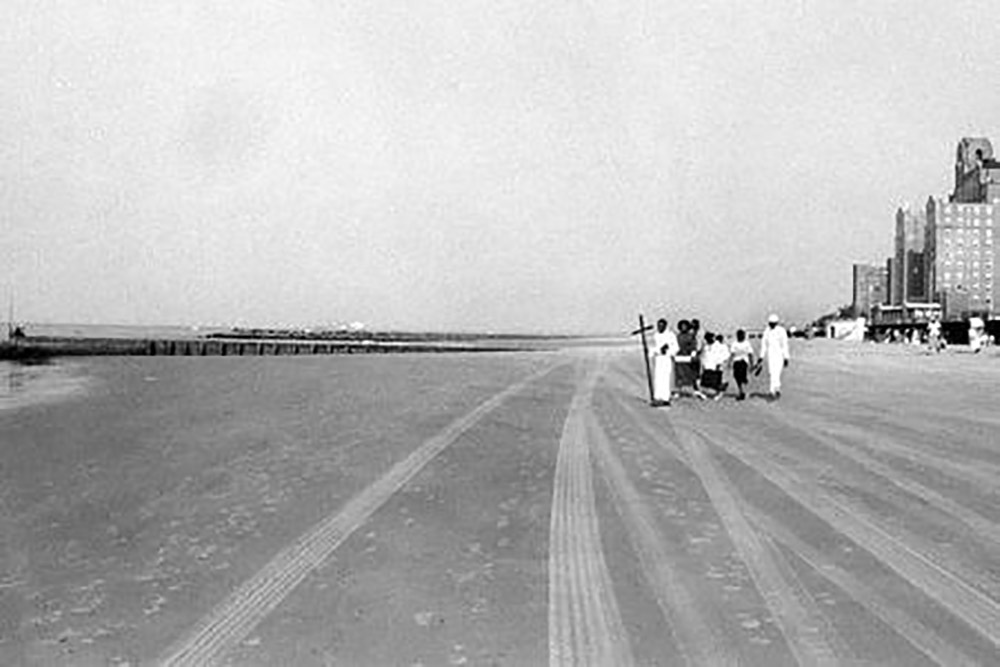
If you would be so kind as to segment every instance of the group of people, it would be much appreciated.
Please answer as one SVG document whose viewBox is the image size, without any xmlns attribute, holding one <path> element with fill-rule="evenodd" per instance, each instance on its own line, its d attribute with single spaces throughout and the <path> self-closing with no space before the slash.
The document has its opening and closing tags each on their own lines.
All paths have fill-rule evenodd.
<svg viewBox="0 0 1000 667">
<path fill-rule="evenodd" d="M 761 336 L 759 355 L 756 355 L 745 330 L 741 329 L 736 332 L 736 340 L 729 346 L 723 334 L 707 332 L 700 337 L 700 320 L 680 320 L 677 324 L 677 333 L 671 330 L 666 319 L 658 319 L 651 354 L 654 363 L 653 382 L 653 406 L 670 406 L 673 397 L 687 394 L 706 401 L 710 396 L 718 401 L 730 386 L 725 379 L 725 370 L 731 367 L 732 377 L 737 387 L 737 400 L 745 400 L 750 373 L 759 374 L 766 365 L 769 381 L 769 397 L 776 399 L 781 397 L 781 374 L 790 362 L 788 335 L 777 315 L 773 314 L 768 318 L 768 324 Z"/>
</svg>

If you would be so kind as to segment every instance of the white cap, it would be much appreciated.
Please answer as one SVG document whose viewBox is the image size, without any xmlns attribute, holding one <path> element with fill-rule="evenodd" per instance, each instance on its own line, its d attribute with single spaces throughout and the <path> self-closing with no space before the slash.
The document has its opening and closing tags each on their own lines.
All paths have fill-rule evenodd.
<svg viewBox="0 0 1000 667">
<path fill-rule="evenodd" d="M 771 314 L 768 318 L 768 322 L 771 323 L 778 323 L 780 320 L 778 315 L 776 314 Z"/>
</svg>

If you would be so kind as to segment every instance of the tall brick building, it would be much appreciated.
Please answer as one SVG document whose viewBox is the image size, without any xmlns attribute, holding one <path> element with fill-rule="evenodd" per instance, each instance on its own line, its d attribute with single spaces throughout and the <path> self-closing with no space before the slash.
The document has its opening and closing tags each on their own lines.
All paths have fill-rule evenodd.
<svg viewBox="0 0 1000 667">
<path fill-rule="evenodd" d="M 995 298 L 1000 292 L 999 274 L 994 272 L 998 257 L 995 233 L 1000 226 L 1000 161 L 995 160 L 991 143 L 986 138 L 963 138 L 958 145 L 955 169 L 955 190 L 947 200 L 931 197 L 927 203 L 924 248 L 925 278 L 930 297 L 941 304 L 946 319 L 961 318 L 977 315 L 992 318 Z"/>
</svg>

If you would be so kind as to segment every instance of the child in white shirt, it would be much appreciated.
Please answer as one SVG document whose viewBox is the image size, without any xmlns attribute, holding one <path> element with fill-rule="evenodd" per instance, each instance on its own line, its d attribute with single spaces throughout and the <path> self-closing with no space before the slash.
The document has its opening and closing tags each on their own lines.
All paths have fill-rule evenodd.
<svg viewBox="0 0 1000 667">
<path fill-rule="evenodd" d="M 744 400 L 746 397 L 745 388 L 748 383 L 748 372 L 754 363 L 754 353 L 752 345 L 746 337 L 746 333 L 742 328 L 736 332 L 736 339 L 731 348 L 733 372 L 733 376 L 738 388 L 738 392 L 737 400 Z"/>
</svg>

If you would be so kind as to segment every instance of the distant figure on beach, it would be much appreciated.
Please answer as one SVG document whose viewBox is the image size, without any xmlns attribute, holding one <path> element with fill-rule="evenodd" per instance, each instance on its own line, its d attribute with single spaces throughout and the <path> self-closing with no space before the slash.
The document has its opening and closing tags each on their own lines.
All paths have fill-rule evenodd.
<svg viewBox="0 0 1000 667">
<path fill-rule="evenodd" d="M 939 353 L 941 349 L 941 324 L 939 319 L 934 315 L 928 325 L 928 338 L 929 348 L 932 353 Z"/>
<path fill-rule="evenodd" d="M 746 396 L 745 388 L 748 383 L 748 372 L 754 363 L 754 353 L 752 345 L 747 339 L 745 330 L 739 329 L 736 333 L 736 342 L 733 343 L 730 350 L 732 359 L 733 378 L 737 386 L 738 391 L 737 400 L 744 400 Z"/>
<path fill-rule="evenodd" d="M 760 358 L 762 363 L 766 361 L 769 379 L 769 392 L 772 398 L 781 398 L 781 377 L 783 369 L 788 366 L 790 358 L 787 332 L 780 322 L 778 315 L 773 314 L 768 317 L 768 328 L 763 332 L 761 340 Z"/>
<path fill-rule="evenodd" d="M 654 359 L 654 388 L 653 407 L 669 406 L 673 387 L 673 375 L 674 359 L 679 349 L 678 339 L 675 333 L 669 329 L 667 320 L 660 318 L 657 323 L 657 329 L 654 335 L 654 348 L 652 352 Z"/>
<path fill-rule="evenodd" d="M 985 326 L 981 317 L 971 317 L 969 321 L 969 345 L 972 352 L 977 353 L 981 351 L 983 344 L 984 332 Z"/>
</svg>

